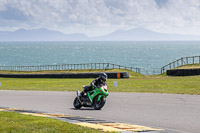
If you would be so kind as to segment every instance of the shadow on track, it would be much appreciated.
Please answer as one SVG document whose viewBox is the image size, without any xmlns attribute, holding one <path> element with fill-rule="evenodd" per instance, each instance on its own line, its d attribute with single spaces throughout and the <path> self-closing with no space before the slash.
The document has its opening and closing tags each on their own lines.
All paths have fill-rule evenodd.
<svg viewBox="0 0 200 133">
<path fill-rule="evenodd" d="M 79 108 L 81 109 L 69 108 L 72 110 L 81 110 L 94 111 L 100 111 L 98 110 L 93 109 L 95 108 L 90 108 L 86 107 L 88 108 Z"/>
</svg>

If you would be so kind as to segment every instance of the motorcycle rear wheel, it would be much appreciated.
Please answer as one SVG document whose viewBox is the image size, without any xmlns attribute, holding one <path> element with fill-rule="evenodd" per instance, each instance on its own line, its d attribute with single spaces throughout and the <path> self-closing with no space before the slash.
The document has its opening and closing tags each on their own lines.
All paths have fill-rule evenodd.
<svg viewBox="0 0 200 133">
<path fill-rule="evenodd" d="M 73 104 L 76 109 L 80 109 L 82 107 L 81 102 L 80 102 L 78 97 L 77 96 L 74 100 Z"/>
<path fill-rule="evenodd" d="M 93 105 L 95 110 L 100 110 L 104 105 L 106 101 L 106 98 L 105 97 L 101 97 L 101 98 L 98 102 L 98 96 L 97 96 L 94 101 L 94 104 Z"/>
</svg>

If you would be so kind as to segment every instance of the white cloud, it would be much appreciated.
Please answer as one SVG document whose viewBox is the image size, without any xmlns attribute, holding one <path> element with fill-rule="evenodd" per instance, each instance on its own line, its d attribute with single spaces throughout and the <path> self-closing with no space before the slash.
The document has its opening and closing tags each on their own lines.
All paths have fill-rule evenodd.
<svg viewBox="0 0 200 133">
<path fill-rule="evenodd" d="M 105 34 L 113 31 L 119 29 L 130 29 L 136 27 L 145 27 L 154 30 L 162 32 L 180 33 L 189 34 L 200 34 L 198 31 L 200 31 L 200 0 L 164 0 L 163 2 L 159 2 L 154 0 L 36 0 L 0 0 L 0 30 L 2 29 L 33 28 L 47 28 L 55 30 L 59 30 L 66 33 L 81 32 L 85 33 L 89 35 L 96 35 Z M 16 14 L 11 14 L 15 16 L 12 21 L 5 18 L 1 13 L 1 12 L 5 12 L 8 8 L 12 8 L 19 12 L 18 16 L 19 15 L 23 16 L 25 20 L 21 19 L 17 20 L 16 18 Z"/>
</svg>

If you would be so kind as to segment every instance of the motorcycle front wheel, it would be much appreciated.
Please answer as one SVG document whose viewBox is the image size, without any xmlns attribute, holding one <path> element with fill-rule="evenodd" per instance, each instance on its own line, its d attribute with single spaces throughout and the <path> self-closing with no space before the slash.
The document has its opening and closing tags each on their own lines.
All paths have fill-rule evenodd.
<svg viewBox="0 0 200 133">
<path fill-rule="evenodd" d="M 77 96 L 74 100 L 73 104 L 76 109 L 80 109 L 82 107 L 81 102 L 80 102 L 78 97 Z"/>
<path fill-rule="evenodd" d="M 100 110 L 104 105 L 106 101 L 106 98 L 105 97 L 101 97 L 101 98 L 98 102 L 98 96 L 97 96 L 94 101 L 94 104 L 93 105 L 95 110 Z"/>
</svg>

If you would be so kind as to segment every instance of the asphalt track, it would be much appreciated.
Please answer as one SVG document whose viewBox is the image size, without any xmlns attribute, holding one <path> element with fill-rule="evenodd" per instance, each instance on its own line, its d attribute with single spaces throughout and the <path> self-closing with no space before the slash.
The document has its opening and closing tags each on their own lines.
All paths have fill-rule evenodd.
<svg viewBox="0 0 200 133">
<path fill-rule="evenodd" d="M 200 95 L 189 95 L 167 94 L 159 94 L 137 93 L 110 93 L 108 97 L 105 105 L 102 110 L 97 111 L 90 108 L 84 108 L 80 110 L 75 110 L 72 104 L 75 97 L 75 92 L 55 92 L 51 91 L 47 92 L 41 91 L 14 91 L 0 90 L 0 107 L 6 107 L 23 109 L 32 110 L 43 111 L 53 113 L 59 113 L 87 117 L 91 117 L 104 120 L 125 123 L 147 126 L 164 129 L 169 132 L 186 133 L 200 133 Z"/>
</svg>

